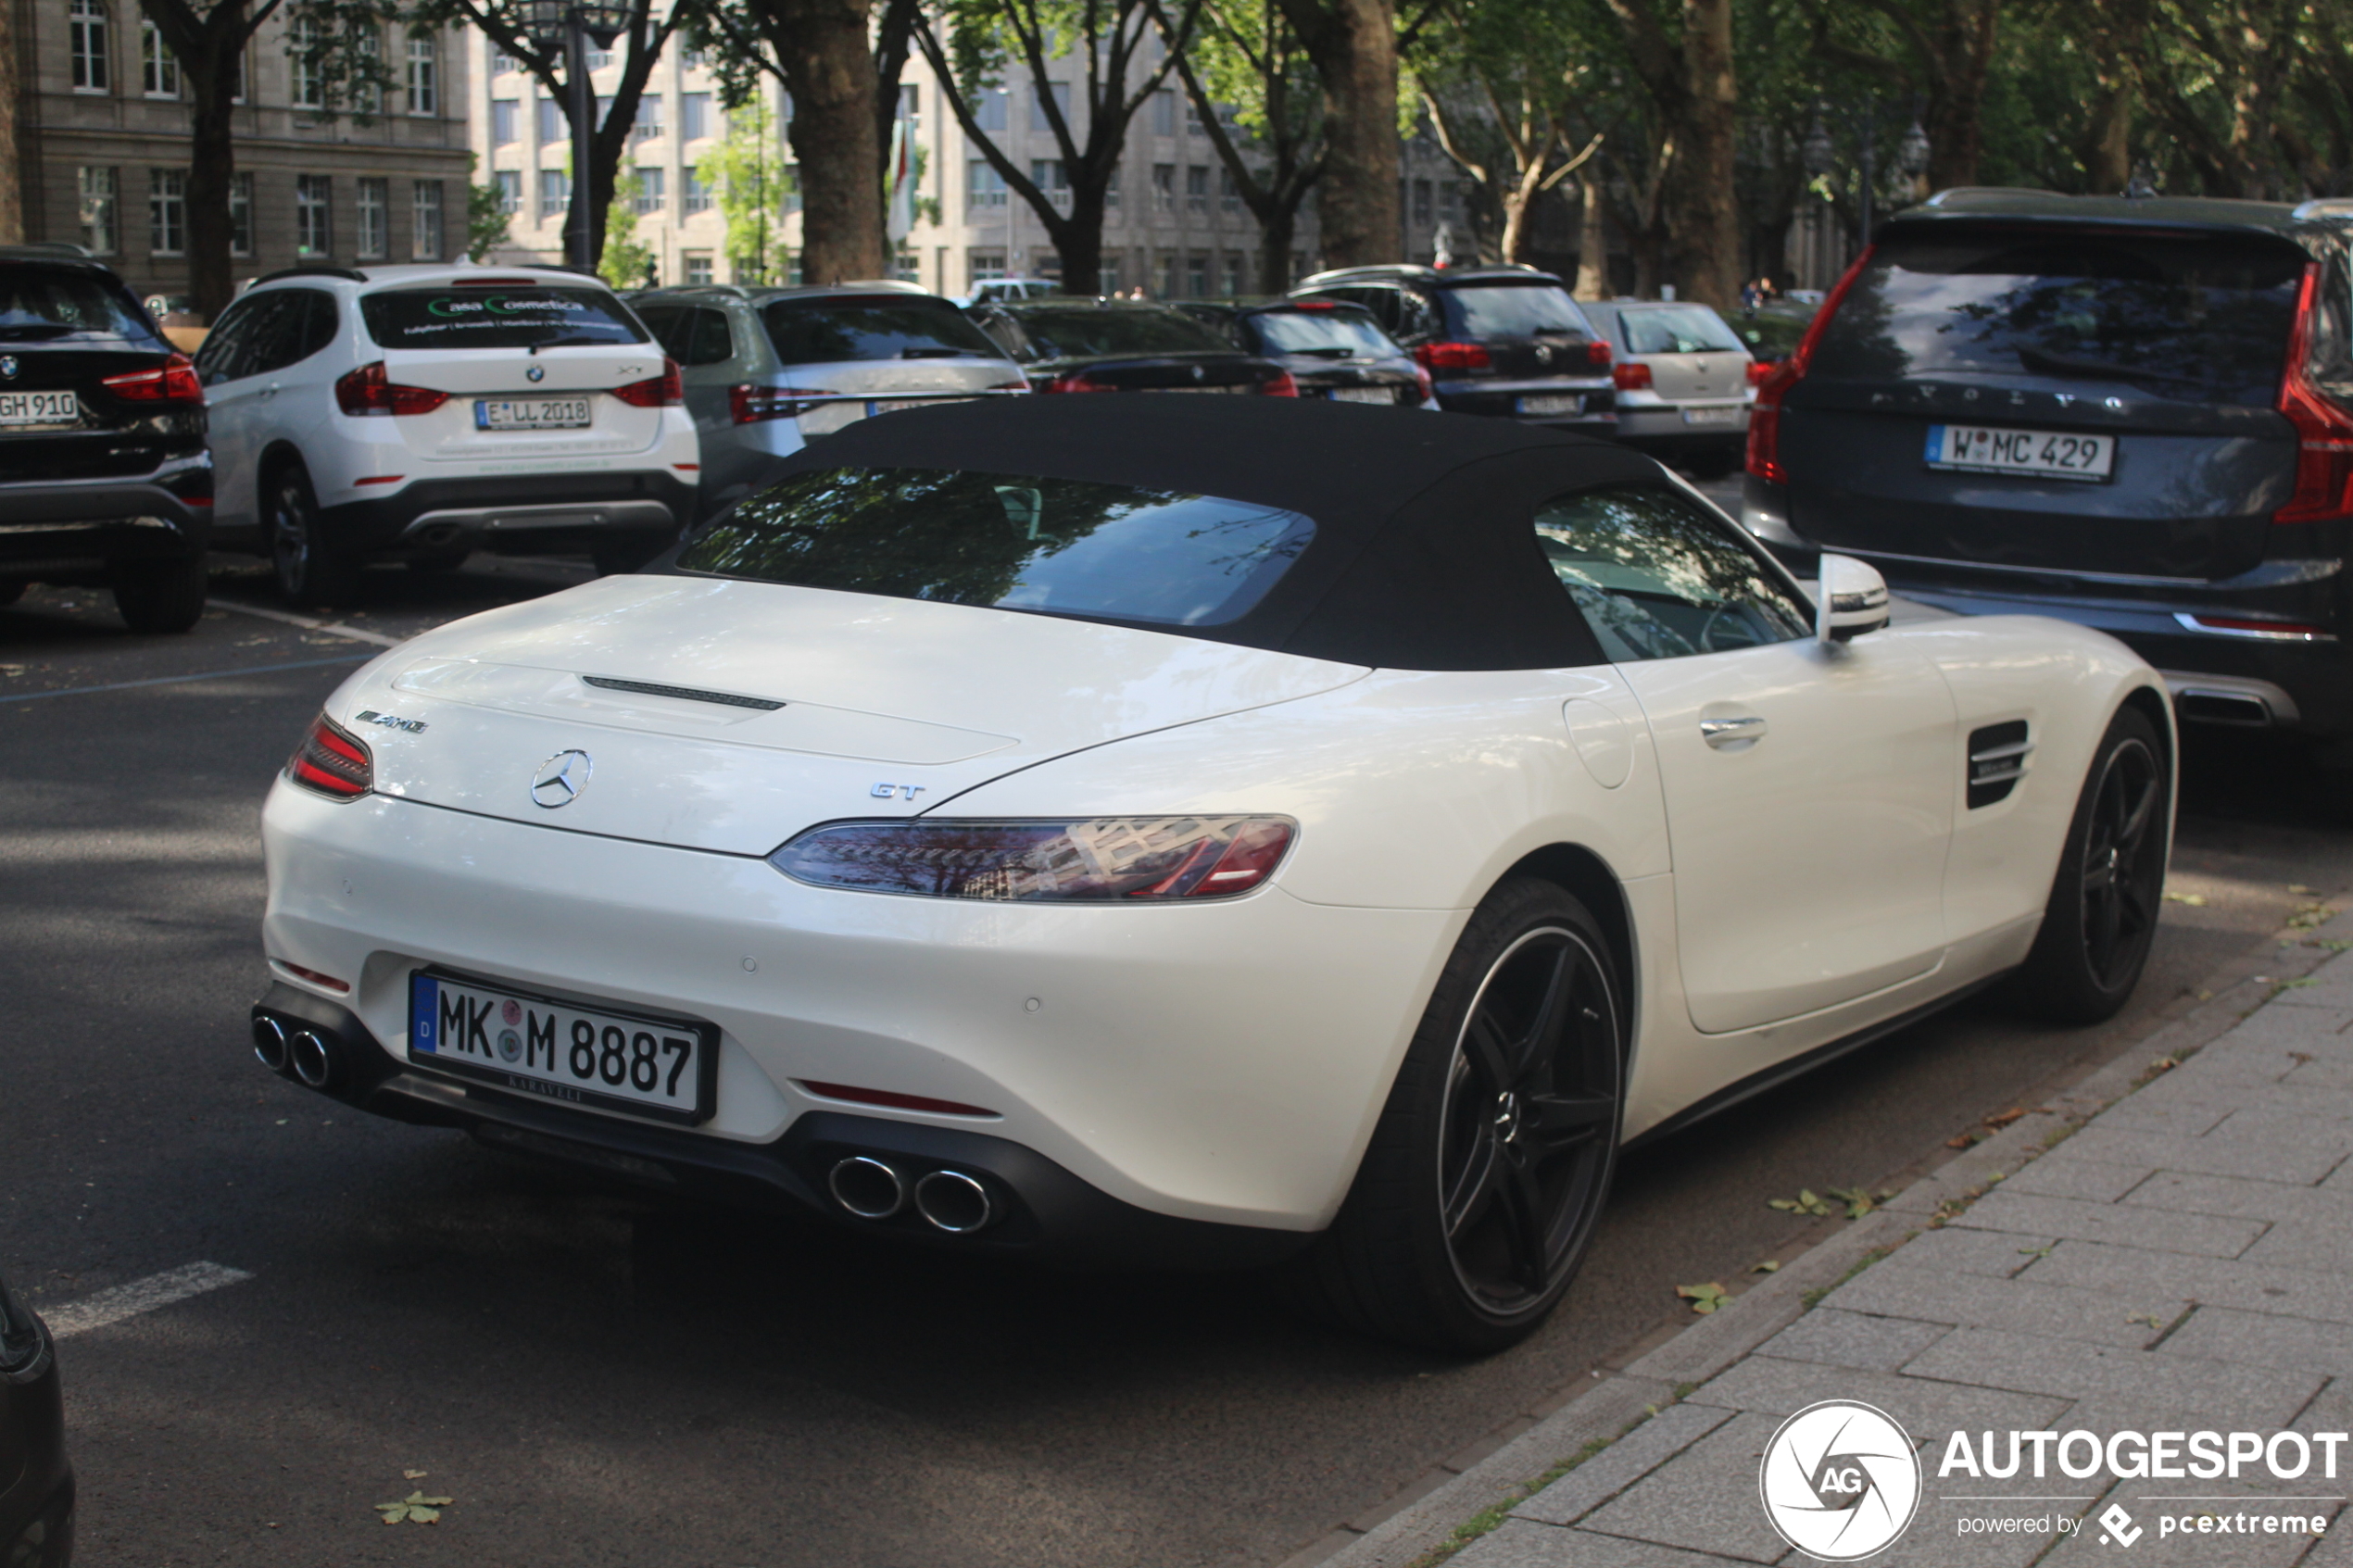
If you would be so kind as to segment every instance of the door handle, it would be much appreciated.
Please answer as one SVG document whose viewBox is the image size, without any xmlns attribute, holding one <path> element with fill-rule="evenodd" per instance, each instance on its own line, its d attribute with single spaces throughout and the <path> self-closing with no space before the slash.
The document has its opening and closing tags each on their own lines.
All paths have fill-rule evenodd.
<svg viewBox="0 0 2353 1568">
<path fill-rule="evenodd" d="M 1743 746 L 1762 738 L 1768 732 L 1767 721 L 1761 715 L 1702 719 L 1700 722 L 1700 730 L 1704 740 L 1709 746 L 1721 749 Z"/>
</svg>

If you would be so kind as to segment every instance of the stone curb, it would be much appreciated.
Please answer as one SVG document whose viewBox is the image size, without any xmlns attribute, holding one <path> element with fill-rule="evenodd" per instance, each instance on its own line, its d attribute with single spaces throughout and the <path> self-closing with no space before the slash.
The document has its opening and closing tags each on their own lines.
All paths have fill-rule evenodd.
<svg viewBox="0 0 2353 1568">
<path fill-rule="evenodd" d="M 1880 1209 L 1812 1247 L 1707 1317 L 1701 1317 L 1459 1474 L 1441 1472 L 1400 1490 L 1401 1505 L 1357 1536 L 1323 1538 L 1279 1568 L 1404 1568 L 1442 1545 L 1472 1516 L 1528 1495 L 1530 1482 L 1595 1442 L 1610 1443 L 1696 1385 L 1737 1363 L 1812 1308 L 1809 1293 L 1827 1291 L 1880 1253 L 1892 1250 L 1933 1223 L 1947 1206 L 1962 1208 L 2096 1113 L 2140 1088 L 2157 1060 L 2183 1058 L 2233 1028 L 2277 994 L 2271 982 L 2301 977 L 2337 954 L 2304 944 L 2315 932 L 2291 926 L 2271 934 L 2212 973 L 2212 997 L 2122 1047 L 2115 1057 L 1996 1134 L 1945 1160 Z"/>
</svg>

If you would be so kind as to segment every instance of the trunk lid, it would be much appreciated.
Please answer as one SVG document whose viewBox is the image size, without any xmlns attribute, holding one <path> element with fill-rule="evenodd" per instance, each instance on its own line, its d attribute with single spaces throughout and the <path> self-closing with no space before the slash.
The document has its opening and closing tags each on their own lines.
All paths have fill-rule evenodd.
<svg viewBox="0 0 2353 1568">
<path fill-rule="evenodd" d="M 169 359 L 164 347 L 144 349 L 114 338 L 0 339 L 0 353 L 15 362 L 14 373 L 0 381 L 0 406 L 7 408 L 0 427 L 0 481 L 25 482 L 126 477 L 149 473 L 174 447 L 188 444 L 187 422 L 197 415 L 193 405 L 174 405 L 159 413 L 157 404 L 127 402 L 101 384 L 106 377 L 157 370 Z M 13 423 L 19 410 L 33 422 Z M 69 400 L 44 395 L 68 393 Z"/>
<path fill-rule="evenodd" d="M 838 397 L 798 416 L 798 425 L 804 436 L 829 433 L 861 419 L 897 410 L 900 407 L 922 407 L 1012 387 L 1027 391 L 1020 370 L 1000 358 L 967 357 L 845 361 L 788 367 L 774 383 L 779 387 Z"/>
<path fill-rule="evenodd" d="M 417 638 L 335 698 L 333 715 L 371 745 L 380 793 L 541 826 L 743 855 L 765 855 L 803 827 L 832 819 L 918 815 L 989 779 L 1077 748 L 1324 691 L 1362 677 L 1361 668 L 1175 635 L 1002 610 L 762 583 L 667 576 L 623 576 L 485 614 Z M 534 802 L 531 785 L 547 759 L 575 748 L 590 754 L 590 778 L 575 800 L 552 810 Z"/>
</svg>

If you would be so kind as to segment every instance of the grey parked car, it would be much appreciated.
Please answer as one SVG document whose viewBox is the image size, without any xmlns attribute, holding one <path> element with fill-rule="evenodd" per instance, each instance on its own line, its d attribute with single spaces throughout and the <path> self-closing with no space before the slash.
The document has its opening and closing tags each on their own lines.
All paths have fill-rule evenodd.
<svg viewBox="0 0 2353 1568">
<path fill-rule="evenodd" d="M 632 296 L 632 307 L 681 370 L 686 400 L 701 443 L 701 482 L 695 512 L 698 521 L 716 514 L 764 486 L 773 469 L 811 441 L 873 415 L 935 403 L 1028 392 L 1023 371 L 947 299 L 897 281 L 816 287 L 696 286 L 650 291 Z"/>
<path fill-rule="evenodd" d="M 1740 466 L 1745 445 L 1756 362 L 1739 334 L 1709 306 L 1686 302 L 1619 302 L 1580 304 L 1583 314 L 1613 345 L 1617 419 L 1616 439 L 1710 478 L 1729 474 Z"/>
</svg>

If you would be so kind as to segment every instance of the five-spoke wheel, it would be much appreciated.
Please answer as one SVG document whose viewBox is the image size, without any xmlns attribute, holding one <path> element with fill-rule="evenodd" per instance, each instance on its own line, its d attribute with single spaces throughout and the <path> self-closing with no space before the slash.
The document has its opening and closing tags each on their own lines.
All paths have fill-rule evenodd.
<svg viewBox="0 0 2353 1568">
<path fill-rule="evenodd" d="M 2135 708 L 2120 710 L 2095 751 L 2082 788 L 2040 932 L 2016 983 L 2017 994 L 2040 1014 L 2060 1023 L 2098 1022 L 2113 1015 L 2130 996 L 2147 960 L 2158 921 L 2171 825 L 2171 776 L 2156 726 Z"/>
</svg>

